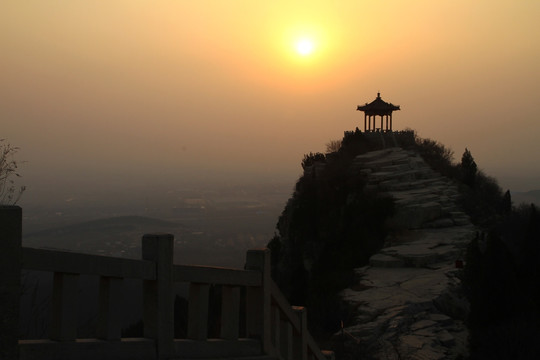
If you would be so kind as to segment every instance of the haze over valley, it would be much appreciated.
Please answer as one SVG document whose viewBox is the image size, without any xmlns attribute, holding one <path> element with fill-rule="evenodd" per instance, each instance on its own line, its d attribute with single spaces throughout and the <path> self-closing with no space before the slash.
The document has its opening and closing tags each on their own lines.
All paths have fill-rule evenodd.
<svg viewBox="0 0 540 360">
<path fill-rule="evenodd" d="M 108 194 L 99 194 L 68 198 L 62 202 L 24 207 L 24 242 L 26 246 L 44 247 L 116 256 L 140 258 L 140 243 L 142 234 L 154 232 L 169 232 L 176 236 L 175 252 L 176 262 L 181 263 L 242 267 L 246 249 L 263 247 L 272 237 L 277 219 L 292 191 L 292 185 L 276 183 L 207 187 L 203 185 L 166 190 L 161 188 L 150 190 L 133 188 Z"/>
</svg>

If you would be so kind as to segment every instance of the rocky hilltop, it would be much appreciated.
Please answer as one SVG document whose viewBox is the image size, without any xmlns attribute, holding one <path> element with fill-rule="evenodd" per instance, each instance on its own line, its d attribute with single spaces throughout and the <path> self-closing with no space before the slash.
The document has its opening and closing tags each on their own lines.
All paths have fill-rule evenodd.
<svg viewBox="0 0 540 360">
<path fill-rule="evenodd" d="M 378 359 L 453 359 L 467 353 L 467 330 L 463 323 L 468 311 L 468 303 L 461 294 L 460 273 L 466 247 L 478 232 L 458 205 L 459 193 L 454 182 L 432 170 L 416 152 L 396 148 L 369 152 L 355 157 L 352 169 L 366 178 L 366 189 L 386 194 L 395 200 L 394 214 L 388 221 L 388 226 L 395 230 L 386 239 L 382 249 L 370 257 L 368 265 L 354 270 L 356 278 L 354 284 L 341 292 L 342 298 L 356 310 L 354 320 L 339 333 L 345 340 L 346 354 L 360 354 Z"/>
<path fill-rule="evenodd" d="M 272 275 L 291 303 L 308 307 L 308 324 L 319 341 L 329 341 L 339 359 L 391 359 L 540 358 L 540 284 L 540 212 L 534 205 L 513 207 L 510 191 L 503 192 L 496 180 L 479 170 L 470 151 L 466 148 L 459 162 L 454 162 L 452 151 L 436 141 L 420 138 L 411 130 L 396 132 L 362 132 L 346 132 L 342 141 L 332 142 L 328 153 L 308 153 L 302 161 L 303 173 L 278 221 L 275 235 L 268 245 L 272 252 Z"/>
</svg>

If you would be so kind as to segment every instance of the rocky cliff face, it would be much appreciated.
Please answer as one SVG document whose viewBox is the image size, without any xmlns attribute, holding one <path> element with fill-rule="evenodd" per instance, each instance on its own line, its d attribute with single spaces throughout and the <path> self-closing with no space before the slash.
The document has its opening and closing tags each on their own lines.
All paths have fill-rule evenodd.
<svg viewBox="0 0 540 360">
<path fill-rule="evenodd" d="M 467 331 L 463 322 L 468 312 L 468 304 L 461 292 L 460 269 L 467 245 L 475 237 L 477 230 L 458 206 L 458 188 L 452 181 L 435 173 L 416 153 L 398 148 L 392 148 L 359 155 L 354 160 L 351 171 L 365 177 L 367 190 L 385 193 L 395 200 L 395 214 L 388 221 L 388 225 L 393 231 L 386 239 L 383 248 L 369 259 L 369 265 L 355 269 L 356 280 L 353 285 L 341 292 L 342 298 L 356 310 L 353 321 L 337 334 L 344 343 L 345 353 L 352 358 L 359 354 L 377 359 L 453 359 L 467 353 Z"/>
</svg>

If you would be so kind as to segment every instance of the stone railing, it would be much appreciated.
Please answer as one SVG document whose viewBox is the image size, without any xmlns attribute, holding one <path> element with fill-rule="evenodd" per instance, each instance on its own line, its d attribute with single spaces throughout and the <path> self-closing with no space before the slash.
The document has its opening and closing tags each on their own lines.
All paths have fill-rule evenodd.
<svg viewBox="0 0 540 360">
<path fill-rule="evenodd" d="M 264 355 L 283 360 L 333 359 L 333 352 L 322 352 L 307 331 L 306 310 L 301 307 L 291 307 L 270 277 L 270 251 L 265 249 L 247 251 L 245 270 L 198 266 L 173 265 L 174 237 L 169 234 L 144 235 L 142 239 L 142 260 L 136 260 L 40 249 L 25 248 L 21 246 L 22 212 L 19 207 L 0 207 L 0 264 L 2 272 L 0 320 L 1 345 L 0 358 L 6 359 L 195 359 L 256 357 Z M 54 274 L 48 339 L 30 340 L 19 340 L 19 308 L 21 288 L 21 273 L 23 269 L 50 272 Z M 98 314 L 95 339 L 77 339 L 78 280 L 80 275 L 94 275 L 99 277 Z M 143 283 L 143 320 L 144 334 L 142 338 L 121 338 L 120 314 L 124 301 L 122 288 L 123 278 L 141 279 Z M 174 339 L 174 283 L 189 283 L 187 338 Z M 219 338 L 208 339 L 209 288 L 213 285 L 221 286 L 221 313 Z"/>
</svg>

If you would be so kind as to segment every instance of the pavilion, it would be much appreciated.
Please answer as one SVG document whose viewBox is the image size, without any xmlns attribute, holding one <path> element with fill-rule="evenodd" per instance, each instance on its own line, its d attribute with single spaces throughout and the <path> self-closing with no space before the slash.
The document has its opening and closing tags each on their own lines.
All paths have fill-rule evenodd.
<svg viewBox="0 0 540 360">
<path fill-rule="evenodd" d="M 392 131 L 392 112 L 396 110 L 400 110 L 400 106 L 393 105 L 392 103 L 388 103 L 381 99 L 379 91 L 375 100 L 368 104 L 358 106 L 356 110 L 365 112 L 364 121 L 364 131 L 366 132 L 385 131 L 383 132 Z M 376 127 L 376 116 L 381 116 L 381 122 L 379 128 Z M 383 119 L 386 119 L 385 125 L 383 128 Z"/>
</svg>

